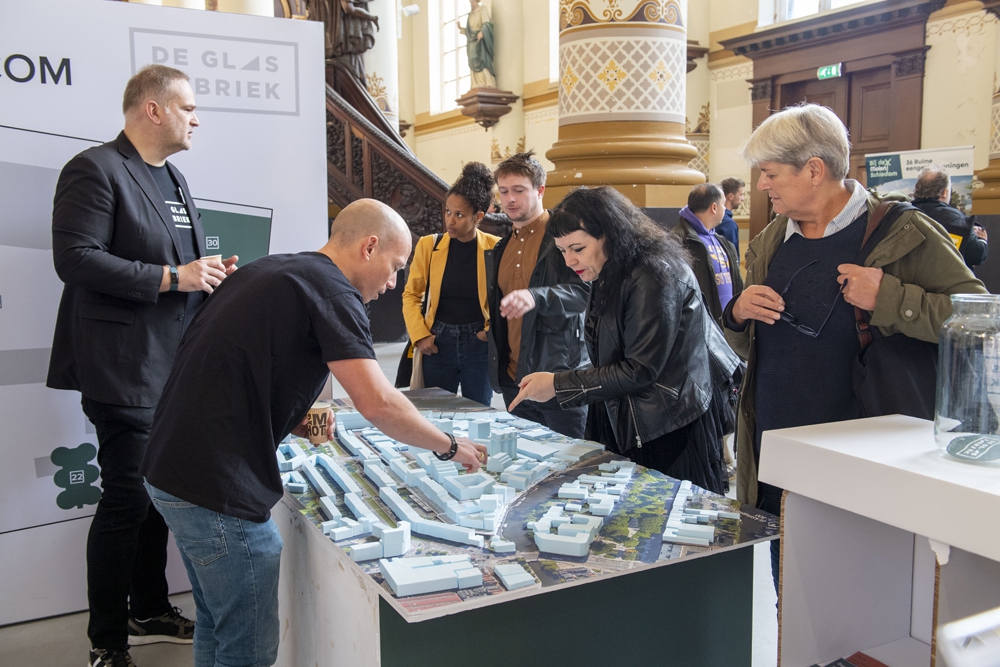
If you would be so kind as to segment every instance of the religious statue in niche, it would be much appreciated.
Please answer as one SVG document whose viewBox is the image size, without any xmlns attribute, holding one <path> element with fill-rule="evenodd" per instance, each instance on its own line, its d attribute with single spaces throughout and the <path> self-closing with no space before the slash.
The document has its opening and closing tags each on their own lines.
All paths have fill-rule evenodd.
<svg viewBox="0 0 1000 667">
<path fill-rule="evenodd" d="M 496 88 L 496 82 L 494 66 L 494 31 L 490 9 L 478 0 L 470 0 L 470 12 L 464 29 L 461 25 L 457 26 L 467 39 L 467 54 L 471 75 L 471 88 Z"/>
<path fill-rule="evenodd" d="M 473 118 L 481 127 L 488 128 L 496 124 L 500 117 L 510 112 L 512 104 L 519 98 L 510 91 L 498 90 L 495 76 L 494 59 L 495 34 L 489 6 L 478 0 L 470 0 L 470 11 L 465 27 L 459 25 L 458 29 L 465 35 L 467 42 L 466 46 L 471 76 L 471 89 L 455 101 L 461 109 L 462 114 Z"/>
<path fill-rule="evenodd" d="M 368 10 L 369 0 L 310 0 L 309 19 L 321 21 L 325 24 L 325 53 L 327 60 L 333 60 L 343 64 L 363 86 L 367 85 L 362 55 L 375 44 L 375 33 L 379 28 L 378 17 Z"/>
</svg>

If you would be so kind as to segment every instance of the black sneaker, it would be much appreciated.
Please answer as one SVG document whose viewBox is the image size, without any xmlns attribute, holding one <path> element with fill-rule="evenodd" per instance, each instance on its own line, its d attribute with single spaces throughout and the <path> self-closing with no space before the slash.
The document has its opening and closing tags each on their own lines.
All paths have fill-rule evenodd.
<svg viewBox="0 0 1000 667">
<path fill-rule="evenodd" d="M 174 607 L 164 615 L 144 620 L 130 618 L 128 626 L 129 642 L 133 645 L 141 645 L 164 642 L 168 643 L 189 644 L 193 643 L 194 622 L 182 616 L 179 608 Z"/>
<path fill-rule="evenodd" d="M 113 649 L 92 649 L 89 654 L 88 667 L 136 667 L 129 653 L 127 645 L 126 647 Z"/>
</svg>

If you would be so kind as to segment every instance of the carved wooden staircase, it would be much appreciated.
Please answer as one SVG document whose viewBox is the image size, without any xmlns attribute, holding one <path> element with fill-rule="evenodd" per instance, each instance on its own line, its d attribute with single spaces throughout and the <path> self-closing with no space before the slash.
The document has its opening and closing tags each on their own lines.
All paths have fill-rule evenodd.
<svg viewBox="0 0 1000 667">
<path fill-rule="evenodd" d="M 330 203 L 342 208 L 360 198 L 373 198 L 389 205 L 400 214 L 410 228 L 415 243 L 420 236 L 443 232 L 443 211 L 448 184 L 422 165 L 372 100 L 368 93 L 346 69 L 337 64 L 328 64 L 326 94 L 328 196 Z M 401 307 L 401 295 L 407 272 L 401 271 L 397 279 L 397 287 L 370 304 L 372 332 L 376 342 L 394 342 L 405 338 Z M 504 216 L 489 216 L 480 227 L 491 233 L 502 234 L 509 223 Z"/>
</svg>

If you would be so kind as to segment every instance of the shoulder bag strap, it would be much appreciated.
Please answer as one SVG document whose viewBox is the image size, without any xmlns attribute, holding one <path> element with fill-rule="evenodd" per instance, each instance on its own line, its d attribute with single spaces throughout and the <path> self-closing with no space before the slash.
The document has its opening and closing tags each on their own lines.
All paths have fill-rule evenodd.
<svg viewBox="0 0 1000 667">
<path fill-rule="evenodd" d="M 863 241 L 856 260 L 860 266 L 871 253 L 876 245 L 883 239 L 890 226 L 900 214 L 913 207 L 906 203 L 889 201 L 885 201 L 880 203 L 869 217 Z M 864 310 L 855 306 L 856 331 L 862 351 L 868 348 L 873 339 L 873 333 L 870 327 L 868 317 Z"/>
</svg>

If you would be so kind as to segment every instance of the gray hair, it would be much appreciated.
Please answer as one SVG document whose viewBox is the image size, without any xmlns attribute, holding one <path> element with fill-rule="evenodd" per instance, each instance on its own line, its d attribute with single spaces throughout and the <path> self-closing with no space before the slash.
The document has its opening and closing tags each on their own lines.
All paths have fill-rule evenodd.
<svg viewBox="0 0 1000 667">
<path fill-rule="evenodd" d="M 944 169 L 935 165 L 931 165 L 923 168 L 919 173 L 915 186 L 914 195 L 914 199 L 940 199 L 951 185 L 950 177 Z"/>
<path fill-rule="evenodd" d="M 743 148 L 743 157 L 752 167 L 757 167 L 763 162 L 774 162 L 791 165 L 800 171 L 812 157 L 821 159 L 834 180 L 842 180 L 848 175 L 850 147 L 847 128 L 831 109 L 820 105 L 804 103 L 786 108 L 770 116 L 755 129 Z"/>
</svg>

